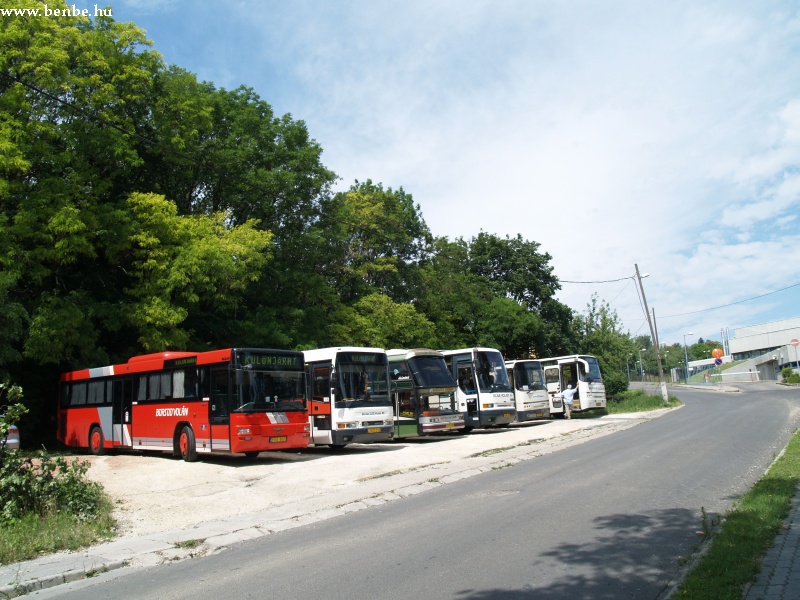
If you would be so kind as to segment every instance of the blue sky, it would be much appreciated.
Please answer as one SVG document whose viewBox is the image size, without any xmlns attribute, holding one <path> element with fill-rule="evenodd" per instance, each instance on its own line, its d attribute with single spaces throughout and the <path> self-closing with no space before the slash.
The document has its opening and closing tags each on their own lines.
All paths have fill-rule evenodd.
<svg viewBox="0 0 800 600">
<path fill-rule="evenodd" d="M 277 112 L 305 121 L 324 151 L 323 162 L 341 177 L 340 190 L 366 178 L 412 194 L 434 235 L 470 238 L 481 231 L 539 242 L 562 281 L 595 282 L 634 276 L 634 264 L 649 275 L 643 282 L 649 306 L 655 310 L 661 343 L 720 337 L 720 330 L 800 316 L 800 75 L 800 4 L 786 1 L 554 1 L 298 1 L 118 0 L 112 3 L 114 18 L 141 26 L 165 59 L 221 87 L 251 86 Z M 649 333 L 632 278 L 612 283 L 564 283 L 558 299 L 582 313 L 594 292 L 616 310 L 626 330 L 637 336 Z"/>
</svg>

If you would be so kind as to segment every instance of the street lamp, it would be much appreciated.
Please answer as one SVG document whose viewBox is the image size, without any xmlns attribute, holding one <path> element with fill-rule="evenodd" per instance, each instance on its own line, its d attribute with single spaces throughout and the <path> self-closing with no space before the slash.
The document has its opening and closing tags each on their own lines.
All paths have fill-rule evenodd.
<svg viewBox="0 0 800 600">
<path fill-rule="evenodd" d="M 642 349 L 639 351 L 640 357 L 640 361 L 641 371 L 641 378 L 642 384 L 644 381 L 644 368 L 642 360 L 642 352 L 646 351 L 646 349 Z"/>
<path fill-rule="evenodd" d="M 692 336 L 693 334 L 691 331 L 683 335 L 684 340 L 685 362 L 685 383 L 688 384 L 688 351 L 686 343 L 686 336 Z"/>
</svg>

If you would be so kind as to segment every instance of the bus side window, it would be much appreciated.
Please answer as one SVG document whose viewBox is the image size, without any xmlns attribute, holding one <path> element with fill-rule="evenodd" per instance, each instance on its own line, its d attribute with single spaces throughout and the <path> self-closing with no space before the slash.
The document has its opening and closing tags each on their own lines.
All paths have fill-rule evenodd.
<svg viewBox="0 0 800 600">
<path fill-rule="evenodd" d="M 144 401 L 148 399 L 147 390 L 147 375 L 141 375 L 137 377 L 137 396 L 136 394 L 137 401 Z"/>
<path fill-rule="evenodd" d="M 458 379 L 459 387 L 466 393 L 475 393 L 475 385 L 471 367 L 469 366 L 458 366 Z"/>
<path fill-rule="evenodd" d="M 314 367 L 312 373 L 312 400 L 319 402 L 330 402 L 331 384 L 330 369 L 329 365 L 324 367 Z"/>
</svg>

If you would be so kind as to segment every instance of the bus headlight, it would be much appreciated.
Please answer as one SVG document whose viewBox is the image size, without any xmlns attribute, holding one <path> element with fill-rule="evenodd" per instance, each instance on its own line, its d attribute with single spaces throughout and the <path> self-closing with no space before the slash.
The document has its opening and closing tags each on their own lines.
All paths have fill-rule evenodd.
<svg viewBox="0 0 800 600">
<path fill-rule="evenodd" d="M 483 404 L 482 407 L 484 409 L 494 408 L 494 404 Z"/>
<path fill-rule="evenodd" d="M 247 435 L 251 433 L 251 429 L 248 427 L 243 427 L 238 429 L 238 435 Z"/>
<path fill-rule="evenodd" d="M 344 422 L 342 423 L 338 423 L 337 425 L 339 429 L 355 428 L 359 427 L 357 422 Z"/>
</svg>

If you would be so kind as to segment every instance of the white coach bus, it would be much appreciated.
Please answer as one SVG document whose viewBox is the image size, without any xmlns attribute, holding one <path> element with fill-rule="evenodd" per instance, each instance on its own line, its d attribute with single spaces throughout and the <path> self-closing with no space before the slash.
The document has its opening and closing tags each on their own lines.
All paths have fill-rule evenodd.
<svg viewBox="0 0 800 600">
<path fill-rule="evenodd" d="M 540 361 L 531 359 L 515 360 L 505 362 L 510 383 L 514 393 L 517 417 L 518 422 L 550 418 L 550 399 L 544 384 L 544 374 Z"/>
<path fill-rule="evenodd" d="M 457 385 L 456 392 L 458 403 L 457 409 L 465 414 L 466 431 L 476 428 L 507 426 L 516 419 L 515 401 L 502 354 L 497 349 L 487 348 L 467 348 L 456 350 L 442 350 L 446 363 Z"/>
<path fill-rule="evenodd" d="M 559 397 L 560 392 L 570 385 L 577 388 L 577 392 L 574 397 L 573 412 L 606 407 L 606 397 L 605 388 L 597 359 L 590 355 L 569 355 L 541 359 L 541 363 L 544 370 L 547 390 L 551 397 Z"/>
<path fill-rule="evenodd" d="M 383 349 L 360 347 L 338 347 L 303 351 L 308 381 L 309 398 L 308 407 L 312 444 L 342 448 L 350 443 L 387 442 L 393 438 L 394 430 L 387 355 Z"/>
</svg>

